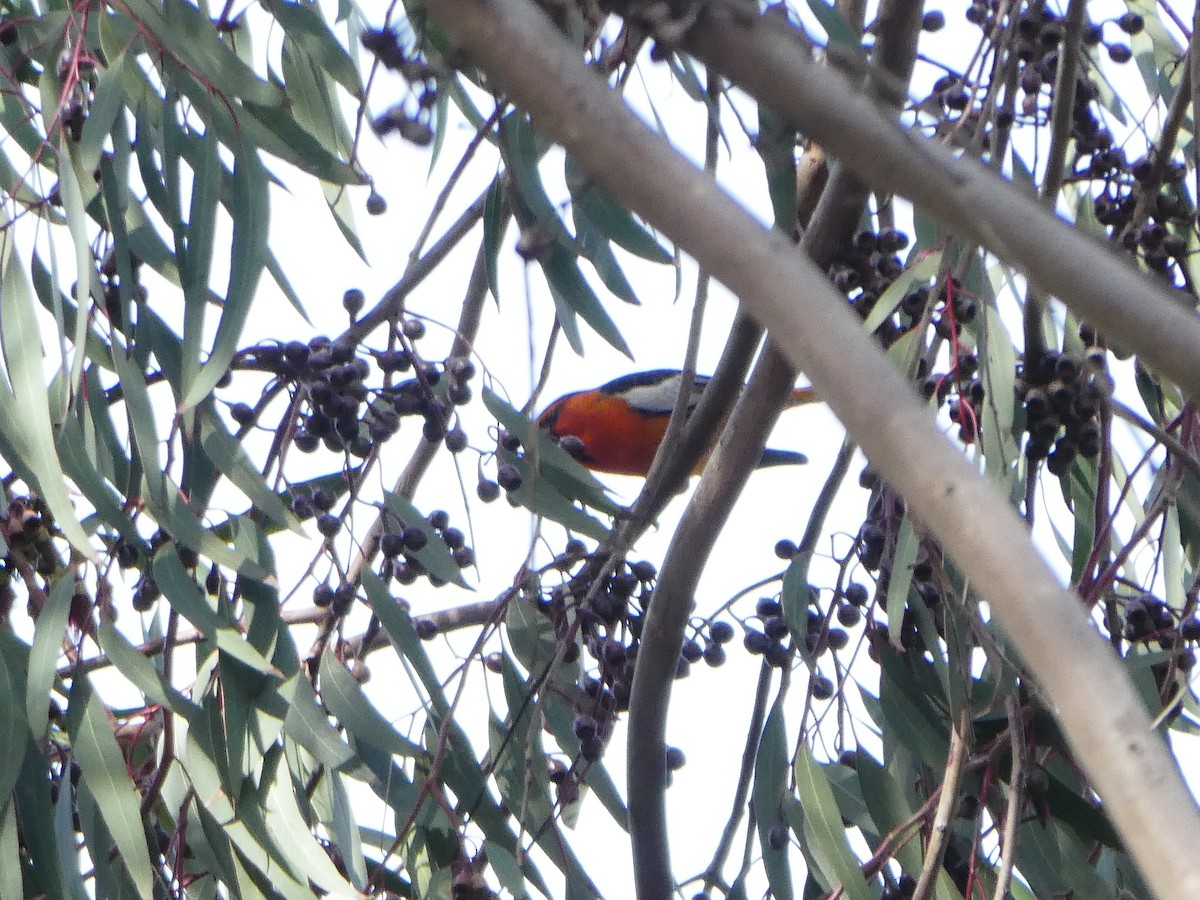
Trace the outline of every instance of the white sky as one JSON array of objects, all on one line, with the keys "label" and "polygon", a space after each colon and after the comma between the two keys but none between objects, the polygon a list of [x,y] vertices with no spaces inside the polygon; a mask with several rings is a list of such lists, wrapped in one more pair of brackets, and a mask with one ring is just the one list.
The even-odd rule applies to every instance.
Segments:
[{"label": "white sky", "polygon": [[[460,124],[448,135],[447,150],[430,176],[428,152],[391,138],[382,148],[367,132],[363,160],[390,206],[386,214],[372,219],[363,212],[366,190],[356,192],[356,216],[370,265],[363,264],[345,245],[312,184],[272,162],[292,194],[275,191],[272,200],[272,243],[319,332],[334,335],[347,325],[340,298],[347,287],[363,288],[370,306],[397,278],[434,197],[472,133]],[[669,794],[675,876],[686,879],[706,867],[729,810],[758,665],[741,650],[740,633],[729,648],[730,663],[715,672],[700,664],[674,687],[669,739],[689,756]],[[711,611],[754,582],[784,568],[771,551],[779,537],[798,538],[843,436],[840,426],[823,406],[785,413],[770,445],[807,453],[810,465],[756,473],[729,521],[697,591],[698,612]],[[633,308],[600,294],[635,354],[633,364],[585,330],[586,356],[579,358],[561,341],[542,404],[565,391],[593,386],[630,371],[680,365],[690,318],[696,269],[686,260],[678,298],[675,271],[619,256],[643,303]],[[401,592],[417,614],[494,596],[508,585],[529,548],[530,516],[501,502],[486,506],[474,500],[476,454],[466,451],[455,461],[442,452],[414,500],[421,510],[445,507],[459,527],[471,527],[480,568],[468,574],[477,591],[435,590],[423,582]],[[542,276],[506,249],[502,254],[502,287],[498,305],[490,299],[476,347],[497,388],[520,407],[537,375],[553,308]],[[597,802],[586,803],[574,842],[590,873],[609,898],[632,895],[627,840]],[[410,308],[434,322],[453,327],[478,245],[473,237],[412,296]],[[760,164],[731,117],[725,120],[734,160],[722,156],[719,174],[732,193],[766,220],[769,216]],[[281,298],[269,299],[267,278],[243,345],[255,339],[308,340],[312,332]],[[661,85],[661,79],[652,86],[672,137],[690,147],[701,148],[705,122],[678,87]],[[857,486],[856,464],[827,527],[841,556],[865,515],[866,495]],[[710,372],[721,349],[735,305],[723,288],[713,285],[698,369]],[[369,659],[374,675],[366,690],[385,713],[398,719],[411,712],[411,699],[398,690],[384,652]],[[486,187],[496,168],[481,160],[470,167],[433,237]],[[675,500],[632,555],[659,564],[686,497]],[[278,547],[281,590],[289,593],[311,558],[312,547],[284,539]],[[381,482],[388,488],[408,457],[416,427],[408,424],[383,454]],[[473,689],[460,715],[482,753],[486,748],[486,696]],[[490,419],[477,401],[464,411],[464,423],[474,448],[488,451]],[[336,460],[322,449],[311,461],[292,453],[288,473],[295,480],[330,469]],[[952,26],[929,43],[927,53],[940,54],[961,38],[959,4],[944,4]],[[623,729],[619,727],[604,761],[619,786],[624,786]],[[371,107],[377,113],[400,95],[400,79],[385,75],[376,85]],[[827,541],[810,578],[828,588],[836,576]],[[621,503],[633,501],[640,481],[605,476]],[[422,345],[431,359],[441,359],[449,338],[434,326]],[[803,672],[795,675],[789,709],[795,727],[804,697]],[[640,107],[644,94],[636,76],[630,83],[631,100]],[[1062,564],[1049,534],[1041,535],[1048,557]],[[288,607],[308,605],[310,580]],[[1187,750],[1188,775],[1197,775],[1195,746]],[[873,691],[873,666],[855,671]],[[223,284],[219,260],[214,267],[214,284]],[[1049,510],[1062,505],[1052,486]],[[296,639],[302,653],[309,646],[303,632]],[[452,641],[458,647],[475,636],[467,633]],[[360,511],[354,525],[364,528],[368,517]],[[736,842],[731,859],[740,859],[741,841]],[[363,824],[386,829],[388,819]],[[752,105],[740,104],[753,125]],[[741,607],[751,613],[755,593]],[[481,667],[470,676],[480,688]],[[552,866],[541,866],[553,885]],[[128,611],[122,623],[136,629]],[[470,498],[468,519],[461,494]]]}]

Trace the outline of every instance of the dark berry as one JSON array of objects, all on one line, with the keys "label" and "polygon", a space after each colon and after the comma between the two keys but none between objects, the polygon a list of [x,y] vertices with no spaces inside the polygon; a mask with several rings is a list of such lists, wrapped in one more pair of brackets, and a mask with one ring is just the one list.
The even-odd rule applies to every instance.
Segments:
[{"label": "dark berry", "polygon": [[438,635],[439,629],[436,623],[428,619],[418,619],[413,622],[414,631],[420,640],[427,641],[431,640]]},{"label": "dark berry", "polygon": [[672,771],[676,771],[684,766],[687,761],[683,752],[680,748],[672,746],[665,747],[665,756],[667,768]]},{"label": "dark berry", "polygon": [[1107,52],[1110,59],[1115,63],[1122,64],[1128,62],[1132,57],[1132,51],[1129,46],[1121,44],[1113,44],[1107,46]]},{"label": "dark berry", "polygon": [[[710,639],[717,644],[724,644],[729,642],[734,636],[734,627],[729,623],[725,621],[717,621],[712,624],[709,631]],[[1200,622],[1197,626],[1200,627]]]},{"label": "dark berry", "polygon": [[743,643],[746,650],[752,654],[756,655],[765,653],[771,642],[766,635],[761,632],[751,630],[746,632],[743,639]]},{"label": "dark berry", "polygon": [[317,511],[328,512],[335,504],[335,499],[329,492],[322,488],[318,487],[312,491],[311,497],[313,505]]},{"label": "dark berry", "polygon": [[372,190],[366,201],[366,210],[370,216],[376,216],[381,215],[387,211],[387,203],[383,196],[374,190]]},{"label": "dark berry", "polygon": [[422,529],[414,527],[404,527],[402,535],[403,543],[410,551],[419,551],[427,545],[428,539],[427,535]]},{"label": "dark berry", "polygon": [[422,431],[424,439],[430,443],[436,443],[442,440],[445,433],[445,427],[440,419],[435,417],[428,417],[424,420]]},{"label": "dark berry", "polygon": [[699,660],[703,653],[702,649],[698,642],[693,639],[686,639],[681,648],[681,656],[690,662],[695,662]]},{"label": "dark berry", "polygon": [[787,635],[789,630],[786,621],[780,616],[774,616],[764,620],[763,625],[763,629],[768,638],[775,640],[781,640]]},{"label": "dark berry", "polygon": [[405,337],[412,341],[420,340],[426,333],[426,326],[421,320],[415,319],[408,319],[404,321],[402,328]]},{"label": "dark berry", "polygon": [[706,664],[714,668],[721,666],[726,662],[727,656],[724,647],[719,644],[711,643],[705,647],[703,654],[703,658]]},{"label": "dark berry", "polygon": [[771,849],[776,852],[781,852],[788,846],[789,836],[789,831],[787,825],[782,822],[777,822],[771,828],[768,833],[768,844]]},{"label": "dark berry", "polygon": [[431,527],[439,531],[443,531],[448,528],[450,521],[450,516],[447,511],[440,509],[435,509],[428,516],[428,521]]},{"label": "dark berry", "polygon": [[314,605],[320,608],[328,607],[333,602],[335,591],[328,583],[320,583],[314,589],[312,598]]},{"label": "dark berry", "polygon": [[468,438],[466,432],[459,427],[455,427],[446,432],[444,440],[446,448],[452,453],[459,453],[467,447],[468,443]]},{"label": "dark berry", "polygon": [[411,366],[411,358],[408,352],[402,349],[382,351],[377,355],[376,360],[379,367],[383,372],[388,373],[407,371]]},{"label": "dark berry", "polygon": [[317,529],[321,534],[327,538],[331,538],[337,535],[341,528],[342,524],[340,518],[329,513],[325,513],[318,517],[316,524]]},{"label": "dark berry", "polygon": [[796,556],[798,549],[797,545],[792,541],[788,539],[781,539],[775,544],[774,551],[776,556],[781,559],[785,560],[789,560]]},{"label": "dark berry", "polygon": [[131,568],[137,565],[139,556],[138,546],[122,542],[117,549],[117,562],[120,567],[126,569]]},{"label": "dark berry", "polygon": [[302,494],[297,494],[292,500],[290,507],[294,515],[301,519],[307,519],[314,515],[315,511],[311,500],[309,496]]},{"label": "dark berry", "polygon": [[230,408],[230,414],[234,421],[241,425],[247,425],[253,423],[256,417],[253,407],[245,403],[235,403]]},{"label": "dark berry", "polygon": [[498,498],[501,490],[499,484],[489,479],[483,478],[478,482],[477,489],[477,495],[482,502],[489,503]]},{"label": "dark berry", "polygon": [[516,466],[511,464],[504,464],[499,467],[497,474],[497,482],[507,491],[514,491],[519,489],[522,484],[522,477]]},{"label": "dark berry", "polygon": [[343,616],[348,613],[354,601],[356,592],[353,584],[346,582],[341,582],[333,593],[333,599],[331,605],[331,611],[338,616]]},{"label": "dark berry", "polygon": [[293,440],[296,447],[302,452],[307,453],[311,453],[316,451],[320,444],[320,437],[305,429],[301,428],[296,431],[293,436]]},{"label": "dark berry", "polygon": [[356,319],[364,304],[365,298],[363,291],[353,287],[345,292],[343,298],[343,307],[349,315],[352,321]]},{"label": "dark berry", "polygon": [[768,665],[777,668],[784,668],[790,664],[790,654],[787,648],[781,642],[771,642],[765,652],[764,657]]},{"label": "dark berry", "polygon": [[780,601],[776,599],[768,597],[764,597],[759,599],[756,605],[756,614],[763,619],[781,615],[782,607]]},{"label": "dark berry", "polygon": [[392,532],[386,532],[380,539],[380,551],[385,558],[394,558],[398,556],[403,552],[405,545],[405,540],[403,535]]},{"label": "dark berry", "polygon": [[559,446],[576,460],[583,460],[586,454],[586,449],[582,440],[578,437],[574,435],[565,435],[559,441]]},{"label": "dark berry", "polygon": [[830,679],[822,675],[817,675],[812,680],[810,684],[810,692],[814,699],[819,700],[827,700],[833,697],[835,690],[835,685]]},{"label": "dark berry", "polygon": [[941,11],[933,10],[924,14],[922,21],[922,30],[929,32],[933,32],[940,31],[945,25],[945,16]]},{"label": "dark berry", "polygon": [[1141,32],[1144,28],[1144,21],[1142,16],[1134,12],[1128,12],[1117,19],[1116,23],[1121,30],[1131,35],[1135,35]]},{"label": "dark berry", "polygon": [[465,536],[461,529],[453,527],[443,527],[443,539],[446,545],[452,550],[458,549],[465,545]]}]

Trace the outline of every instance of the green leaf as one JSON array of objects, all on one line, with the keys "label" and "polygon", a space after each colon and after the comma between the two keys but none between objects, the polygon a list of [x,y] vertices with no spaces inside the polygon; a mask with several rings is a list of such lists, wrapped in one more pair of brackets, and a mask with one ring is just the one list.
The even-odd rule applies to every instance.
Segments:
[{"label": "green leaf", "polygon": [[56,898],[67,896],[65,867],[74,863],[76,854],[60,860],[53,826],[54,810],[51,800],[51,783],[47,775],[49,761],[31,737],[26,745],[21,774],[16,783],[13,796],[21,825],[21,838],[30,858],[40,860],[41,866],[24,870],[28,883],[26,889]]},{"label": "green leaf", "polygon": [[[633,355],[624,339],[580,270],[577,256],[556,241],[541,264],[561,319],[566,315],[578,314],[599,335],[612,346],[631,360]],[[570,344],[582,356],[582,345],[577,338]],[[568,334],[564,323],[564,334]]]},{"label": "green leaf", "polygon": [[69,572],[61,572],[57,576],[38,618],[28,664],[26,686],[25,714],[31,734],[39,741],[46,736],[49,721],[49,706],[48,701],[54,681],[57,661],[62,652],[62,647],[74,590],[74,576]]},{"label": "green leaf", "polygon": [[[10,795],[20,773],[30,735],[25,714],[21,707],[20,699],[25,693],[24,687],[14,678],[7,660],[0,663],[0,811],[6,816],[11,812]],[[0,900],[13,895],[6,893],[3,872],[6,866],[5,854],[0,850]],[[42,709],[47,709],[48,705],[43,694]]]},{"label": "green leaf", "polygon": [[492,869],[495,873],[502,887],[516,900],[528,900],[529,895],[520,866],[515,857],[504,847],[492,841],[484,841],[482,848]]},{"label": "green leaf", "polygon": [[390,641],[399,654],[412,667],[428,696],[427,706],[440,716],[447,713],[449,706],[442,687],[441,680],[429,659],[422,642],[415,633],[408,611],[389,594],[385,584],[369,567],[362,570],[362,583],[373,612],[379,619]]},{"label": "green leaf", "polygon": [[258,672],[282,678],[282,674],[250,644],[236,628],[223,623],[191,575],[187,572],[174,549],[168,546],[162,548],[156,553],[152,568],[155,580],[173,608],[187,619],[222,651]]},{"label": "green leaf", "polygon": [[499,303],[499,254],[506,227],[507,217],[504,213],[505,209],[502,180],[498,175],[493,181],[487,192],[483,217],[484,235],[483,239],[488,286],[495,300]]},{"label": "green leaf", "polygon": [[849,53],[850,57],[846,64],[851,67],[868,65],[862,50],[861,39],[838,8],[821,0],[808,0],[807,5],[826,33],[830,45],[836,45],[840,53]]},{"label": "green leaf", "polygon": [[793,893],[792,879],[787,850],[776,850],[771,847],[769,835],[773,828],[784,819],[782,806],[787,788],[787,735],[781,695],[773,705],[764,726],[756,757],[752,793],[762,857],[772,895],[779,900],[791,900]]},{"label": "green leaf", "polygon": [[[636,220],[632,213],[618,204],[607,194],[590,182],[586,175],[567,157],[566,162],[566,181],[572,196],[572,211],[577,223],[585,222],[599,233],[634,255],[655,263],[668,264],[674,260],[673,255],[659,244],[652,234]],[[794,204],[795,185],[793,177],[792,190]]]},{"label": "green leaf", "polygon": [[265,264],[269,229],[269,196],[267,175],[254,146],[240,142],[235,151],[233,223],[230,277],[222,314],[209,358],[183,399],[181,411],[192,408],[209,395],[228,369],[234,355]]},{"label": "green leaf", "polygon": [[3,282],[0,288],[0,344],[3,348],[8,383],[0,376],[0,430],[21,455],[23,461],[36,476],[36,489],[50,509],[59,527],[75,549],[90,560],[96,560],[96,554],[78,520],[66,489],[66,481],[57,455],[49,409],[49,398],[42,368],[42,349],[30,283],[10,242],[5,242]]},{"label": "green leaf", "polygon": [[[79,856],[76,850],[73,823],[73,815],[75,807],[74,789],[69,787],[64,790],[60,787],[54,817],[54,832],[60,862],[73,861]],[[71,900],[86,900],[87,896],[77,865],[63,865],[62,876],[68,889]]]},{"label": "green leaf", "polygon": [[327,709],[350,734],[394,755],[417,758],[422,755],[420,747],[397,732],[365,697],[361,688],[343,664],[333,653],[330,644],[321,665],[321,696]]},{"label": "green leaf", "polygon": [[804,813],[804,829],[807,847],[819,861],[820,869],[831,881],[823,885],[831,891],[841,885],[845,896],[851,900],[877,900],[878,893],[864,879],[857,860],[850,848],[834,796],[824,770],[813,758],[807,744],[802,744],[796,755],[795,770],[796,787]]},{"label": "green leaf", "polygon": [[317,705],[316,696],[304,673],[297,673],[279,687],[279,694],[288,702],[284,730],[288,736],[306,749],[320,762],[333,771],[346,768],[354,761],[354,753],[329,722],[325,711]]},{"label": "green leaf", "polygon": [[333,814],[330,826],[335,844],[348,871],[348,875],[356,890],[365,893],[368,877],[362,845],[354,809],[342,774],[334,769],[324,775],[328,781],[333,799]]},{"label": "green leaf", "polygon": [[176,239],[176,258],[180,268],[184,300],[184,316],[181,389],[186,395],[194,383],[202,363],[201,356],[206,313],[210,298],[209,281],[216,228],[217,210],[220,201],[222,169],[215,130],[209,129],[200,140],[190,162],[193,172],[190,209],[186,230],[180,227]]},{"label": "green leaf", "polygon": [[77,677],[73,680],[66,722],[71,737],[73,754],[81,769],[120,855],[121,860],[141,897],[150,898],[153,893],[153,877],[150,865],[150,856],[139,808],[139,796],[131,782],[105,706],[93,692],[89,677]]},{"label": "green leaf", "polygon": [[286,106],[287,99],[283,91],[258,77],[219,36],[210,18],[198,8],[180,0],[166,0],[160,5],[150,0],[130,0],[126,7],[142,29],[152,37],[160,54],[166,51],[167,57],[182,62],[187,71],[203,74],[215,95],[209,103],[220,103],[216,96],[240,99],[264,105]]},{"label": "green leaf", "polygon": [[[75,252],[76,279],[80,308],[86,308],[87,300],[98,281],[89,238],[89,225],[78,173],[81,167],[75,148],[65,141],[60,149],[59,190]],[[68,380],[73,392],[78,392],[85,356],[82,350],[86,343],[88,327],[86,316],[76,315],[73,330],[74,359]],[[61,345],[66,337],[65,330],[66,326],[64,305],[59,291],[55,290],[51,292],[51,306],[59,330],[60,346],[64,367],[68,361],[67,348]],[[60,424],[65,417],[65,409],[64,414],[53,416],[55,424]]]},{"label": "green leaf", "polygon": [[95,638],[101,649],[118,671],[146,697],[148,702],[160,705],[188,719],[197,707],[193,702],[175,689],[152,663],[127,640],[111,621],[102,618]]},{"label": "green leaf", "polygon": [[757,105],[758,121],[758,138],[754,146],[763,162],[768,191],[773,209],[775,229],[789,236],[793,234],[797,224],[797,211],[796,132],[785,119],[762,102]]},{"label": "green leaf", "polygon": [[903,619],[913,580],[913,572],[919,545],[911,518],[905,514],[897,540],[887,592],[887,607],[889,632],[893,640],[898,640],[902,632]]},{"label": "green leaf", "polygon": [[893,282],[887,288],[872,307],[862,327],[869,332],[873,332],[896,311],[904,297],[915,284],[927,285],[942,267],[943,253],[938,251],[927,254],[914,265],[908,268]]},{"label": "green leaf", "polygon": [[609,533],[609,528],[576,506],[572,502],[553,481],[548,470],[545,477],[538,477],[528,459],[502,450],[500,456],[501,460],[516,467],[522,478],[522,486],[508,493],[510,498],[533,513],[544,516],[570,530],[599,541],[605,540]]},{"label": "green leaf", "polygon": [[363,92],[359,69],[324,21],[319,6],[275,0],[264,0],[263,6],[276,18],[289,38],[294,41],[313,57],[316,63],[354,97],[361,97]]},{"label": "green leaf", "polygon": [[169,478],[160,461],[154,412],[145,377],[115,342],[112,349],[112,360],[121,383],[138,460],[143,470],[146,503],[154,518],[164,525],[175,540],[201,553],[211,560],[249,577],[265,578],[268,574],[255,555],[251,556],[240,549],[232,550],[210,530],[204,528],[194,512],[182,497],[180,488]]},{"label": "green leaf", "polygon": [[25,894],[23,889],[21,848],[16,804],[6,802],[0,810],[0,900],[23,900]]},{"label": "green leaf", "polygon": [[[536,425],[490,389],[485,387],[482,394],[485,406],[505,430],[519,437],[527,455],[537,457],[539,473],[549,474],[547,470],[555,470],[556,484],[563,485],[564,493],[572,499],[580,500],[608,514],[617,515],[621,509],[609,498],[606,486]],[[570,486],[566,488],[563,477]]]},{"label": "green leaf", "polygon": [[254,510],[262,513],[276,525],[300,533],[300,522],[282,500],[267,484],[240,442],[233,438],[214,414],[211,404],[204,404],[198,411],[194,427],[199,429],[201,443],[208,458],[235,485],[248,497]]},{"label": "green leaf", "polygon": [[277,766],[269,781],[270,785],[264,809],[266,825],[275,843],[291,863],[293,869],[321,890],[336,896],[340,894],[351,896],[356,893],[349,883],[337,870],[325,849],[315,839],[298,806],[292,781],[286,766]]},{"label": "green leaf", "polygon": [[92,172],[98,167],[104,151],[104,146],[118,116],[124,114],[124,68],[126,57],[123,53],[106,60],[106,66],[99,74],[99,79],[94,92],[94,98],[88,109],[78,146],[79,171]]},{"label": "green leaf", "polygon": [[889,643],[881,648],[882,671],[880,681],[880,697],[876,699],[865,692],[859,694],[874,720],[881,725],[890,727],[901,744],[908,748],[936,773],[944,768],[949,746],[949,732],[946,720],[933,709],[928,696],[915,681],[912,673]]}]

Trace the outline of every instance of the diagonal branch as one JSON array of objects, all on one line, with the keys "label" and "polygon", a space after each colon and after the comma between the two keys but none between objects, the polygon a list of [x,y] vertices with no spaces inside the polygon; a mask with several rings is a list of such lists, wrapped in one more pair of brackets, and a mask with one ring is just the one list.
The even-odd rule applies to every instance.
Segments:
[{"label": "diagonal branch", "polygon": [[[1094,630],[1074,594],[1064,589],[1034,548],[1012,507],[938,431],[929,410],[874,343],[826,279],[780,234],[770,233],[631,112],[596,74],[587,70],[542,11],[525,0],[429,0],[428,13],[455,46],[486,71],[501,90],[536,116],[542,132],[557,139],[602,188],[667,234],[731,289],[769,331],[792,365],[802,368],[866,454],[988,602],[994,618],[1023,656],[1150,888],[1167,900],[1200,897],[1200,872],[1190,861],[1200,838],[1200,816],[1167,748],[1112,651]],[[776,109],[782,110],[874,187],[902,192],[934,215],[1026,271],[1043,289],[1066,299],[1103,331],[1120,331],[1123,344],[1143,353],[1194,396],[1200,396],[1200,325],[1159,287],[986,171],[905,133],[833,73],[805,64],[790,32],[759,22],[751,12],[723,16],[713,3],[702,11],[689,45]]]}]

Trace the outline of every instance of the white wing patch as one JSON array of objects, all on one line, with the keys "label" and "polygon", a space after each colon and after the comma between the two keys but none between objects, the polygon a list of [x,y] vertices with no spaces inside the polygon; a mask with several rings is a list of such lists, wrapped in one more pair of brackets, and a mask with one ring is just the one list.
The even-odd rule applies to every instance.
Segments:
[{"label": "white wing patch", "polygon": [[[647,414],[671,414],[679,392],[680,376],[676,374],[657,383],[637,386],[622,392],[624,397],[634,409]],[[693,410],[697,404],[709,379],[704,376],[696,376],[693,385],[688,407],[689,411]]]}]

